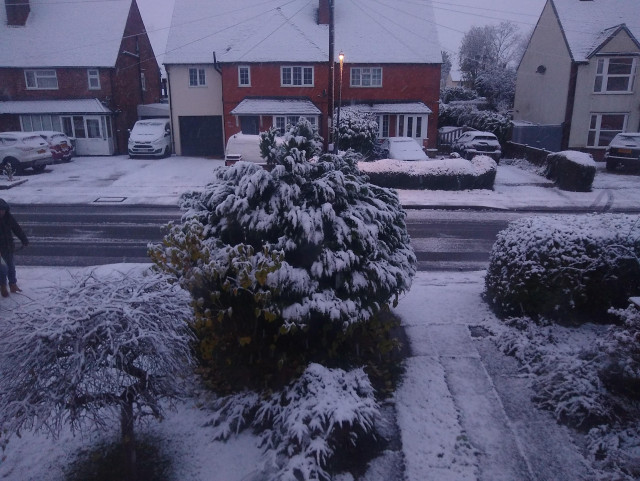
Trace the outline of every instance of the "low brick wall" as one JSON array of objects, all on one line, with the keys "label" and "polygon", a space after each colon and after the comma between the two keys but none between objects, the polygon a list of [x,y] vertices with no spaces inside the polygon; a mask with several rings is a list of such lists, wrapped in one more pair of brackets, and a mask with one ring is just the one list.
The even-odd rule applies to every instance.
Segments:
[{"label": "low brick wall", "polygon": [[506,142],[504,149],[503,156],[507,158],[523,158],[536,165],[544,165],[547,157],[552,152],[522,144],[511,142]]}]

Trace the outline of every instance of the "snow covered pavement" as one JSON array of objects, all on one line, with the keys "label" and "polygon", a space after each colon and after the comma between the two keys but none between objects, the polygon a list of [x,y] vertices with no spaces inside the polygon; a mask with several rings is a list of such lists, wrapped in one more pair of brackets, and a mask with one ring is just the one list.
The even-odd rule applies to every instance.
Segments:
[{"label": "snow covered pavement", "polygon": [[396,311],[401,317],[411,344],[411,356],[407,361],[407,371],[402,384],[396,394],[396,406],[405,457],[406,481],[498,481],[585,480],[592,479],[582,457],[570,438],[567,430],[556,424],[551,415],[534,408],[526,380],[518,375],[516,361],[498,352],[492,342],[483,338],[487,331],[483,326],[498,322],[481,300],[484,271],[461,273],[418,273],[410,293],[400,302]]}]

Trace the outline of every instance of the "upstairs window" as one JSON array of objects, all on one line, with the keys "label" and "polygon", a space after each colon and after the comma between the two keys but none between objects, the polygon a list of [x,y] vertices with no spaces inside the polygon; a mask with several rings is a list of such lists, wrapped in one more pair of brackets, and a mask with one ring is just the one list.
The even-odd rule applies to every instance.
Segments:
[{"label": "upstairs window", "polygon": [[629,93],[633,91],[634,85],[634,79],[637,66],[637,58],[631,57],[613,57],[609,58],[599,58],[597,61],[597,68],[594,87],[594,92],[599,93]]},{"label": "upstairs window", "polygon": [[191,67],[193,68],[189,68],[189,87],[195,87],[204,86],[206,85],[205,70],[204,68],[195,68]]},{"label": "upstairs window", "polygon": [[314,86],[314,72],[313,67],[291,66],[293,67],[281,67],[281,86]]},{"label": "upstairs window", "polygon": [[99,90],[101,87],[100,83],[99,70],[97,69],[89,69],[87,70],[88,82],[88,88],[91,90]]},{"label": "upstairs window", "polygon": [[239,66],[238,69],[238,85],[241,86],[251,86],[250,70],[250,66]]},{"label": "upstairs window", "polygon": [[382,87],[382,67],[352,67],[350,70],[350,87]]},{"label": "upstairs window", "polygon": [[25,80],[27,89],[56,90],[58,89],[58,84],[56,70],[25,70]]}]

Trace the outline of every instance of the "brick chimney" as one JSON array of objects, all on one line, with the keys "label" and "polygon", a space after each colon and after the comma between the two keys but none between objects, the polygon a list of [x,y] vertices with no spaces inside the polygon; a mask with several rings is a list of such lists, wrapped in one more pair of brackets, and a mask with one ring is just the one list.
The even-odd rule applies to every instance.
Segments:
[{"label": "brick chimney", "polygon": [[319,4],[318,11],[318,25],[329,25],[330,21],[330,0],[318,0]]},{"label": "brick chimney", "polygon": [[5,0],[5,5],[7,16],[7,25],[12,26],[25,26],[30,10],[29,0]]}]

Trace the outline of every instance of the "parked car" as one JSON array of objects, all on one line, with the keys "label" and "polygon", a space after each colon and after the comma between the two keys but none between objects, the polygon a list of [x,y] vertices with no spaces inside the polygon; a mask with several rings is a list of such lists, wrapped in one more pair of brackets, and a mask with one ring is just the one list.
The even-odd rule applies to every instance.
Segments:
[{"label": "parked car", "polygon": [[470,159],[477,155],[486,155],[492,157],[497,163],[500,160],[502,153],[500,144],[496,136],[491,132],[477,131],[469,131],[464,133],[452,143],[452,151],[459,153],[463,158]]},{"label": "parked car", "polygon": [[391,137],[382,141],[381,146],[382,149],[388,151],[387,158],[407,161],[416,161],[427,160],[428,158],[426,154],[419,145],[417,141],[410,137]]},{"label": "parked car", "polygon": [[228,139],[225,151],[225,165],[229,166],[238,161],[245,161],[259,163],[265,162],[260,153],[260,136],[247,134],[238,133],[233,135]]},{"label": "parked car", "polygon": [[137,121],[130,133],[128,144],[128,151],[129,157],[140,156],[167,157],[171,154],[172,146],[170,122],[168,119],[150,119]]},{"label": "parked car", "polygon": [[47,142],[40,136],[31,132],[2,132],[0,135],[0,170],[4,170],[5,166],[11,166],[14,172],[20,172],[28,168],[32,168],[36,172],[43,172],[47,165],[53,164],[53,159]]},{"label": "parked car", "polygon": [[69,162],[74,154],[74,147],[70,138],[65,133],[54,131],[35,131],[32,133],[39,135],[48,143],[54,162]]},{"label": "parked car", "polygon": [[618,133],[612,140],[606,150],[604,158],[606,162],[606,167],[608,171],[615,170],[619,165],[627,168],[640,167],[640,133]]}]

